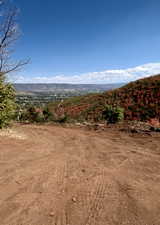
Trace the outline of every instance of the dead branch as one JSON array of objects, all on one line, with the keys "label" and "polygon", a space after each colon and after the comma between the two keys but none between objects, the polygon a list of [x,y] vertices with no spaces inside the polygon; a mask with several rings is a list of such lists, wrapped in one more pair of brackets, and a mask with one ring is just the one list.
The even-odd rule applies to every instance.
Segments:
[{"label": "dead branch", "polygon": [[[19,60],[18,62],[12,63],[11,62],[11,58],[13,50],[13,46],[18,38],[20,33],[19,30],[18,26],[17,21],[18,10],[14,7],[10,7],[10,6],[7,0],[3,0],[1,1],[0,2],[0,11],[1,15],[0,20],[0,77],[3,76],[4,76],[9,73],[11,73],[20,69],[25,65],[29,63],[29,60]],[[7,5],[8,7],[5,6]]]}]

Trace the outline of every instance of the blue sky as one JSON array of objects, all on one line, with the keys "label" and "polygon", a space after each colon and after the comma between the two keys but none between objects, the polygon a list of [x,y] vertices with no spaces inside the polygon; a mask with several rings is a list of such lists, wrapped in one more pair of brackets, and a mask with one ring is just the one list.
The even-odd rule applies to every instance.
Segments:
[{"label": "blue sky", "polygon": [[[16,46],[15,58],[31,58],[31,64],[19,73],[20,78],[16,81],[35,81],[39,79],[39,82],[73,82],[73,78],[82,76],[84,78],[76,82],[99,82],[97,75],[96,80],[87,81],[86,75],[96,72],[124,70],[125,71],[129,68],[134,68],[137,66],[152,63],[152,69],[154,63],[160,63],[160,0],[66,0],[33,0],[14,0],[13,2],[21,9],[21,13],[19,19],[22,35]],[[103,80],[102,82],[109,82],[110,76],[108,72],[108,81]],[[157,64],[156,65],[156,72],[160,72],[160,64],[157,71]],[[144,76],[150,72],[152,75],[152,70],[147,72]],[[117,77],[117,82],[121,80]],[[60,80],[55,80],[56,76]]]}]

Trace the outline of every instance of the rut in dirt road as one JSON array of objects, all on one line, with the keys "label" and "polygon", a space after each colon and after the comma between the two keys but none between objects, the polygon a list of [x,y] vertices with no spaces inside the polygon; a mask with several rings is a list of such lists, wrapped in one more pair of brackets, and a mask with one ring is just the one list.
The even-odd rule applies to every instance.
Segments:
[{"label": "rut in dirt road", "polygon": [[21,134],[24,138],[16,138],[20,136],[0,136],[0,225],[147,225],[160,225],[160,147],[160,136],[156,135],[148,136],[130,136],[128,134],[112,130],[103,132],[89,131],[77,128],[69,128],[47,125],[16,125],[13,129],[15,134]]}]

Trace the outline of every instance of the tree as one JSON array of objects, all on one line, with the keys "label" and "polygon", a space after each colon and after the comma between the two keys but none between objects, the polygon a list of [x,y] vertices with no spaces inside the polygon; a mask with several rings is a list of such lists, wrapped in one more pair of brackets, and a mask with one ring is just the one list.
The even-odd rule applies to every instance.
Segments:
[{"label": "tree", "polygon": [[17,18],[18,10],[14,7],[12,5],[9,1],[10,0],[0,0],[0,128],[2,128],[9,124],[10,120],[13,118],[16,106],[15,105],[15,92],[11,84],[6,83],[5,81],[6,75],[18,70],[24,65],[28,63],[28,60],[20,60],[17,62],[13,62],[12,60],[13,46],[15,42],[19,36],[19,31],[17,22]]},{"label": "tree", "polygon": [[6,75],[10,73],[18,70],[23,66],[29,62],[29,60],[20,60],[16,62],[13,62],[11,57],[13,52],[13,46],[15,42],[19,36],[20,32],[19,33],[19,28],[17,22],[18,9],[11,4],[8,0],[1,0],[0,3],[0,77],[4,77]]},{"label": "tree", "polygon": [[3,82],[3,80],[0,80],[0,128],[2,128],[8,126],[10,122],[14,117],[15,113],[16,105],[14,99],[15,101],[15,95],[14,90],[12,86],[13,85],[8,84]]},{"label": "tree", "polygon": [[124,109],[118,106],[107,105],[106,104],[105,109],[103,112],[103,116],[105,120],[109,123],[116,123],[122,121],[124,118]]}]

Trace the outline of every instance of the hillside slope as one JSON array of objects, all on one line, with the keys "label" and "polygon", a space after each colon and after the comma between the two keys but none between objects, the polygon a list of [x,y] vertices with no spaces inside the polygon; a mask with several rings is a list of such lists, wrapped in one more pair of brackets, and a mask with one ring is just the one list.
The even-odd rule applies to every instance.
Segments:
[{"label": "hillside slope", "polygon": [[102,94],[93,94],[85,96],[69,99],[60,104],[52,104],[52,109],[58,114],[67,114],[67,116],[73,119],[80,120],[87,120],[96,122],[102,120],[102,114],[106,104],[113,105],[117,105],[123,107],[125,111],[125,119],[130,120],[141,120],[145,121],[151,118],[160,118],[160,75],[156,75],[148,78],[142,79],[132,82],[125,86],[121,88],[112,91],[108,91]]}]

